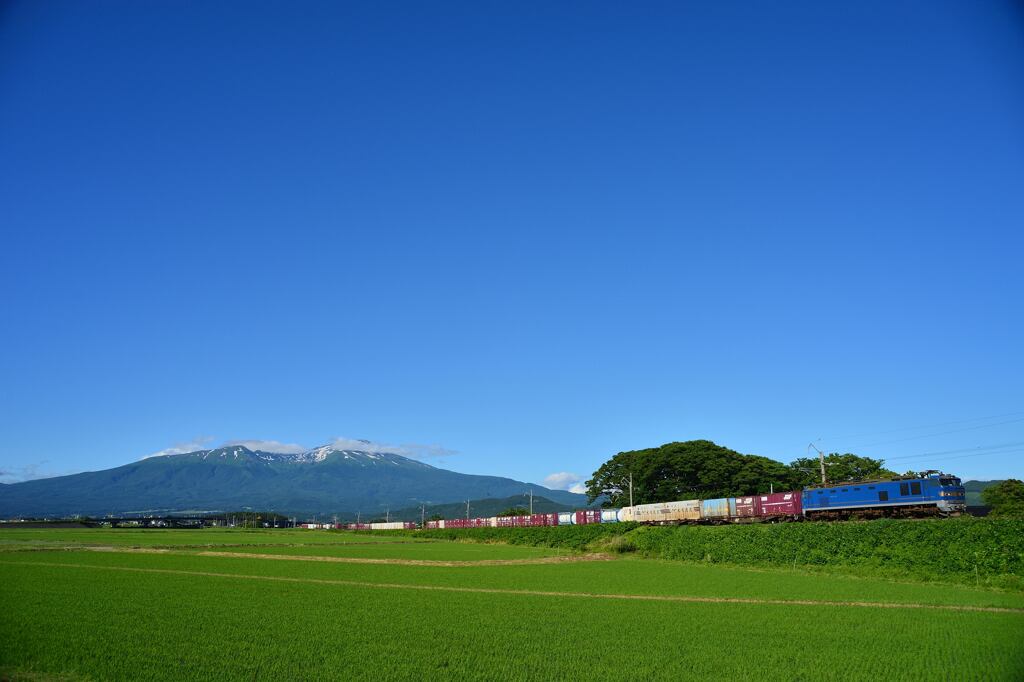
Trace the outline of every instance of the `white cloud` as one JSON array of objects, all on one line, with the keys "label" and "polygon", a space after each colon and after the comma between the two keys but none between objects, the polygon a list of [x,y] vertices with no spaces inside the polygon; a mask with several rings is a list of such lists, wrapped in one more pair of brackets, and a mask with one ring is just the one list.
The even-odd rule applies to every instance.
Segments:
[{"label": "white cloud", "polygon": [[204,446],[214,440],[214,436],[197,436],[190,441],[177,443],[172,446],[148,455],[141,459],[155,457],[188,453],[204,449]]},{"label": "white cloud", "polygon": [[[456,451],[445,448],[439,445],[419,444],[389,444],[360,439],[336,437],[327,446],[340,450],[352,450],[376,453],[392,453],[416,459],[440,458],[456,454]],[[251,450],[257,450],[274,453],[293,454],[301,454],[312,449],[301,445],[273,440],[238,439],[224,442],[220,447],[243,446]],[[216,439],[211,436],[200,436],[186,442],[177,443],[172,446],[146,456],[142,459],[161,456],[183,454],[211,448],[211,443]]]},{"label": "white cloud", "polygon": [[582,482],[578,482],[571,486],[568,490],[573,493],[583,494],[587,494],[587,489],[586,485]]},{"label": "white cloud", "polygon": [[254,451],[258,450],[265,452],[287,454],[300,454],[310,450],[307,447],[296,444],[289,444],[274,440],[233,440],[225,442],[224,446],[242,446]]},{"label": "white cloud", "polygon": [[568,490],[572,492],[585,492],[585,487],[582,483],[582,478],[578,474],[567,472],[558,472],[548,475],[543,481],[545,486],[552,489],[564,490]]},{"label": "white cloud", "polygon": [[342,437],[337,437],[329,445],[340,450],[352,450],[376,453],[391,453],[417,459],[439,458],[455,454],[457,452],[435,444],[414,444],[416,443],[398,445],[379,443],[367,440]]}]

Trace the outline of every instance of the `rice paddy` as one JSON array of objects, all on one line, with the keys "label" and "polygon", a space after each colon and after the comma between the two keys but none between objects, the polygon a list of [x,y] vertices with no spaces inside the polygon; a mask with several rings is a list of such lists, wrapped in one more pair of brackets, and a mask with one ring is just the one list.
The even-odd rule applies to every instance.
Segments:
[{"label": "rice paddy", "polygon": [[690,679],[712,677],[857,680],[869,677],[1013,680],[1024,674],[1024,593],[959,586],[900,583],[876,579],[577,554],[535,547],[437,542],[339,532],[298,531],[206,531],[61,530],[3,531],[0,541],[0,675],[18,679],[192,679],[196,680],[389,679]]}]

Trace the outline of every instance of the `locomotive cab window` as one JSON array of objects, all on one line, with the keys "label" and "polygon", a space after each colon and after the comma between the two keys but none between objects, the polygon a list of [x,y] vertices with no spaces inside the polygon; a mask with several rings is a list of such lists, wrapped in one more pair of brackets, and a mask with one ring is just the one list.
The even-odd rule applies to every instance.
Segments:
[{"label": "locomotive cab window", "polygon": [[878,493],[878,497],[879,501],[888,501],[888,492],[886,491],[879,491]]},{"label": "locomotive cab window", "polygon": [[900,495],[902,496],[906,496],[910,494],[909,491],[909,485],[906,483],[901,483],[900,486]]},{"label": "locomotive cab window", "polygon": [[922,491],[921,484],[920,482],[912,482],[910,485],[912,495],[921,495]]}]

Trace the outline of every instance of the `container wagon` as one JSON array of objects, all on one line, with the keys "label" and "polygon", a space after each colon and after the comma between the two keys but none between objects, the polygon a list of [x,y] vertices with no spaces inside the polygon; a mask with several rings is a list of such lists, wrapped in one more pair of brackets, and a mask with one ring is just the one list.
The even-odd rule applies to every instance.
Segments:
[{"label": "container wagon", "polygon": [[731,519],[738,522],[745,522],[756,521],[761,515],[761,500],[759,495],[733,498],[728,498],[729,504],[729,514]]},{"label": "container wagon", "polygon": [[593,509],[575,511],[571,522],[575,525],[584,525],[597,523],[601,523],[601,510]]},{"label": "container wagon", "polygon": [[705,522],[716,523],[728,522],[730,518],[730,498],[718,498],[716,499],[702,500],[700,503],[700,519]]},{"label": "container wagon", "polygon": [[669,502],[638,505],[622,508],[619,512],[618,517],[620,521],[632,521],[642,523],[660,524],[690,522],[700,520],[700,501],[695,500]]},{"label": "container wagon", "polygon": [[802,518],[802,496],[800,491],[792,491],[758,496],[759,504],[759,517],[766,520],[796,520]]}]

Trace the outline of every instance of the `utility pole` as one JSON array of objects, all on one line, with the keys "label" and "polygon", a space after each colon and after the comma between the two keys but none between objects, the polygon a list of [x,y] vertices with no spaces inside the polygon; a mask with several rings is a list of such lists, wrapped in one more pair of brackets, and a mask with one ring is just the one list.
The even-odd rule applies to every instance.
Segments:
[{"label": "utility pole", "polygon": [[822,485],[826,485],[827,481],[825,469],[824,454],[812,441],[808,446],[808,454],[811,448],[818,452],[819,456],[820,470],[821,481]]},{"label": "utility pole", "polygon": [[533,492],[531,487],[528,492],[529,497],[530,501],[529,512],[532,517],[533,513]]},{"label": "utility pole", "polygon": [[421,505],[421,529],[426,527],[425,526],[425,505]]},{"label": "utility pole", "polygon": [[633,475],[630,471],[629,478],[629,489],[630,507],[634,506],[633,501]]},{"label": "utility pole", "polygon": [[466,517],[467,521],[469,519],[470,507],[470,502],[468,499],[466,502]]},{"label": "utility pole", "polygon": [[386,507],[386,522],[390,523],[390,520],[389,507]]}]

